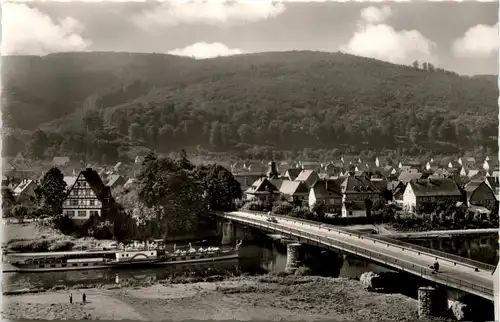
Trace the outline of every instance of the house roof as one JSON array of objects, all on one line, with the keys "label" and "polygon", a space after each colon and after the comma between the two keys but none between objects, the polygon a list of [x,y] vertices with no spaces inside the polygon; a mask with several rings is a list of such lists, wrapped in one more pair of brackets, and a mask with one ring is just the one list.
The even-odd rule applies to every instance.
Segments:
[{"label": "house roof", "polygon": [[480,180],[476,179],[471,181],[464,186],[464,191],[466,192],[467,196],[467,198],[470,198],[472,194],[477,188],[483,184],[486,184],[484,180]]},{"label": "house roof", "polygon": [[306,181],[316,172],[313,170],[303,169],[296,178],[295,180],[298,181]]},{"label": "house roof", "polygon": [[290,168],[286,170],[289,175],[290,179],[291,180],[295,180],[299,175],[302,171],[302,169],[300,168]]},{"label": "house roof", "polygon": [[422,177],[422,173],[418,172],[402,171],[397,179],[405,184],[411,181],[412,180],[419,179]]},{"label": "house roof", "polygon": [[[83,176],[94,193],[97,198],[102,202],[109,196],[109,187],[106,187],[97,172],[90,168],[88,168],[82,171],[81,171],[78,177]],[[72,190],[76,182],[76,180],[71,189]]]},{"label": "house roof", "polygon": [[280,188],[280,192],[285,195],[293,196],[296,195],[306,195],[310,192],[307,186],[304,182],[298,181],[294,181],[284,180]]},{"label": "house roof", "polygon": [[416,196],[460,196],[462,195],[455,181],[451,179],[440,179],[434,178],[432,179],[419,179],[413,180],[409,182],[413,191]]},{"label": "house roof", "polygon": [[375,178],[370,180],[377,188],[379,191],[383,191],[387,190],[387,181],[383,179]]},{"label": "house roof", "polygon": [[490,159],[487,161],[490,166],[493,165],[497,165],[499,164],[499,160],[498,155],[492,155],[487,157]]},{"label": "house roof", "polygon": [[353,176],[348,176],[341,185],[342,191],[344,193],[379,193],[380,191],[369,179],[363,176],[359,177]]},{"label": "house roof", "polygon": [[113,187],[115,184],[120,184],[120,180],[121,181],[124,183],[126,182],[124,178],[120,175],[111,175],[107,177],[107,186]]},{"label": "house roof", "polygon": [[279,190],[280,190],[282,186],[283,182],[288,181],[290,180],[286,180],[278,178],[273,178],[271,179],[267,179]]},{"label": "house roof", "polygon": [[265,194],[274,193],[279,194],[279,189],[276,188],[267,178],[263,177],[256,180],[246,191],[246,193],[253,194]]},{"label": "house roof", "polygon": [[340,186],[341,182],[339,183],[340,180],[318,180],[311,188],[311,190],[313,190],[316,197],[325,198],[342,198],[342,191]]},{"label": "house roof", "polygon": [[392,191],[398,187],[402,182],[398,180],[389,180],[391,181],[387,181],[387,189],[391,191]]},{"label": "house roof", "polygon": [[32,180],[23,180],[14,190],[13,192],[16,194],[20,194],[24,191],[32,184],[34,184],[34,181]]}]

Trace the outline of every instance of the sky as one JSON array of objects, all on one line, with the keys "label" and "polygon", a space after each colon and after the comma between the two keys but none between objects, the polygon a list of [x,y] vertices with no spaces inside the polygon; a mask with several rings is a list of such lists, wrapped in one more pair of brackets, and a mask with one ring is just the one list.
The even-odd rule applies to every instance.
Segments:
[{"label": "sky", "polygon": [[411,64],[414,60],[432,62],[435,66],[455,71],[461,74],[498,74],[498,2],[479,2],[475,1],[453,2],[429,1],[369,2],[360,0],[339,2],[326,0],[311,2],[281,1],[273,2],[263,0],[243,1],[207,0],[156,2],[140,2],[102,1],[78,2],[67,0],[61,2],[19,1],[2,3],[2,36],[1,49],[2,55],[44,55],[55,52],[76,51],[114,51],[164,53],[189,56],[201,59],[227,55],[271,51],[302,50],[313,50],[333,52],[339,51],[401,64]]}]

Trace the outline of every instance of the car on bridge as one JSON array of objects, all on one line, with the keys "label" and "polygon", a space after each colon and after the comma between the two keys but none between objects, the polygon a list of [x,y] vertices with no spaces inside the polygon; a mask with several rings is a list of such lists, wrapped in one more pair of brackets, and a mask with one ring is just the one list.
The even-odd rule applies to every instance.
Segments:
[{"label": "car on bridge", "polygon": [[266,221],[274,223],[277,223],[278,222],[276,218],[270,215],[269,214],[266,220]]}]

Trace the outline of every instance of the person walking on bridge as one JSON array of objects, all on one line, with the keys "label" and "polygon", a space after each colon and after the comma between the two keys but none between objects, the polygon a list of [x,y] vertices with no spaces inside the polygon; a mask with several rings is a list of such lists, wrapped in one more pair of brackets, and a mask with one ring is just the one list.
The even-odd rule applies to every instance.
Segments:
[{"label": "person walking on bridge", "polygon": [[439,270],[439,263],[436,261],[434,264],[434,269],[437,273]]}]

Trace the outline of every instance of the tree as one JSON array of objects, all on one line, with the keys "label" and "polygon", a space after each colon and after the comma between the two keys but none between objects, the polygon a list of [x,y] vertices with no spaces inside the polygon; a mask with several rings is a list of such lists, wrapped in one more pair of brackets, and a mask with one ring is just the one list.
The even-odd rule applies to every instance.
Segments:
[{"label": "tree", "polygon": [[180,169],[189,170],[189,171],[194,169],[194,166],[188,158],[186,151],[183,148],[179,154],[179,158],[177,161],[177,165],[178,165]]},{"label": "tree", "polygon": [[419,64],[417,60],[413,62],[412,65],[415,69],[419,69]]},{"label": "tree", "polygon": [[214,164],[207,166],[201,166],[196,169],[197,177],[205,190],[205,194],[211,210],[232,210],[236,199],[241,199],[242,195],[241,187],[238,181],[237,182],[232,173],[220,165],[215,165]]},{"label": "tree", "polygon": [[56,167],[52,167],[43,177],[40,184],[36,189],[37,196],[38,196],[42,206],[50,211],[52,215],[56,215],[62,213],[62,206],[65,199],[67,195],[66,192],[66,188],[67,184],[64,180],[64,174]]},{"label": "tree", "polygon": [[146,225],[150,222],[154,222],[157,229],[155,233],[156,236],[160,235],[164,237],[170,235],[178,235],[183,233],[192,232],[199,222],[199,218],[207,211],[207,205],[203,196],[203,188],[201,185],[191,173],[180,168],[175,161],[169,158],[157,158],[143,163],[141,170],[137,178],[137,201],[141,206],[142,212],[142,216],[146,215]]},{"label": "tree", "polygon": [[15,197],[11,189],[7,188],[2,188],[1,192],[2,194],[2,198],[1,203],[3,215],[5,217],[10,215],[12,209],[15,205]]}]

